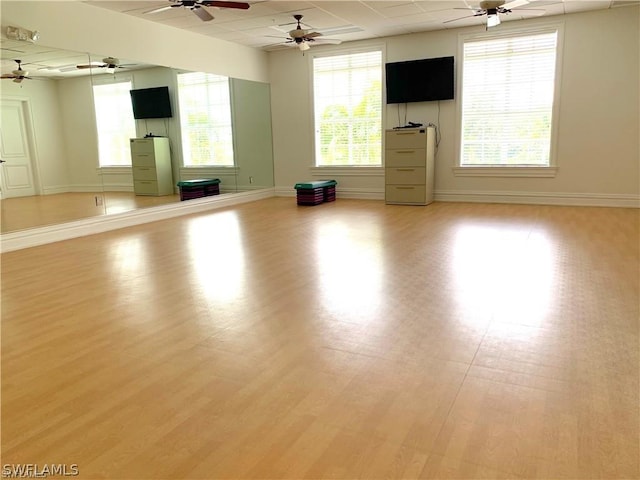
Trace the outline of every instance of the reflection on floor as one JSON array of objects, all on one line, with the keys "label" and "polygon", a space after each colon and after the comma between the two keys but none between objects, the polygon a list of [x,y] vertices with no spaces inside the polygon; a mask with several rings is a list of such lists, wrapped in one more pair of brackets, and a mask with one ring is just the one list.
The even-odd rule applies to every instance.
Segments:
[{"label": "reflection on floor", "polygon": [[[112,192],[96,193],[88,192],[82,193],[81,192],[49,195],[12,198],[1,200],[1,232],[5,233],[30,228],[56,224],[108,214],[114,214],[152,206],[163,205],[180,201],[180,195],[157,196],[139,196],[131,192]],[[96,206],[96,197],[102,198],[102,204]]]},{"label": "reflection on floor", "polygon": [[379,201],[341,199],[314,207],[298,207],[294,198],[273,198],[195,214],[2,254],[2,446],[2,465],[77,464],[80,479],[491,479],[639,479],[639,303],[640,213],[636,209],[435,203],[427,207],[391,206]]}]

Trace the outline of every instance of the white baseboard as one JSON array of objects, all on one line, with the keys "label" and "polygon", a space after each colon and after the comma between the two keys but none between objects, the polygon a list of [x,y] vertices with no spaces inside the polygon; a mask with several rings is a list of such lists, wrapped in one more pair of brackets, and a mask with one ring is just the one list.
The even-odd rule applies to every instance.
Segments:
[{"label": "white baseboard", "polygon": [[133,211],[101,216],[55,225],[2,234],[0,238],[0,251],[3,253],[88,235],[96,234],[127,227],[171,218],[269,198],[274,196],[274,188],[200,198],[173,204],[146,208]]},{"label": "white baseboard", "polygon": [[42,194],[45,195],[51,195],[56,194],[67,193],[71,191],[69,186],[65,185],[55,185],[53,186],[46,186],[42,188]]},{"label": "white baseboard", "polygon": [[[339,198],[357,199],[370,200],[384,200],[384,189],[374,189],[352,188],[346,188],[336,187],[336,197]],[[275,196],[284,197],[296,197],[296,190],[292,187],[275,187]]]},{"label": "white baseboard", "polygon": [[99,193],[103,191],[103,184],[86,184],[84,185],[74,185],[68,187],[67,192],[94,193]]},{"label": "white baseboard", "polygon": [[43,194],[48,195],[66,193],[92,193],[115,192],[134,192],[132,183],[124,183],[122,184],[90,185],[78,185],[70,186],[60,185],[43,187]]},{"label": "white baseboard", "polygon": [[526,204],[570,206],[586,206],[609,207],[640,208],[640,195],[613,194],[579,193],[553,192],[519,192],[499,191],[495,192],[479,191],[444,191],[440,190],[435,192],[435,201],[452,202],[493,203]]},{"label": "white baseboard", "polygon": [[134,189],[132,183],[125,183],[123,184],[105,184],[103,188],[104,192],[134,192]]},{"label": "white baseboard", "polygon": [[[640,195],[613,194],[555,193],[550,192],[468,191],[446,191],[440,190],[435,192],[435,200],[445,202],[496,203],[521,204],[555,205],[562,206],[592,206],[607,207],[640,208]],[[384,200],[384,189],[337,188],[336,193],[337,198]],[[293,197],[297,194],[293,187],[275,187],[275,196]]]}]

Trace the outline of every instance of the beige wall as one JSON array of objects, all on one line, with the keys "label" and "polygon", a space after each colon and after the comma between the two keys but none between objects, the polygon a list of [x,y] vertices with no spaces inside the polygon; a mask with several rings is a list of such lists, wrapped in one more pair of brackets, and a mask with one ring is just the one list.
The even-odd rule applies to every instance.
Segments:
[{"label": "beige wall", "polygon": [[[457,120],[457,100],[440,102],[440,129],[442,137],[436,160],[436,197],[445,200],[489,200],[638,206],[640,190],[640,124],[639,120],[640,50],[639,27],[640,7],[626,7],[502,24],[509,28],[553,22],[564,24],[564,43],[559,106],[557,153],[558,172],[556,178],[512,178],[462,177],[454,175]],[[310,179],[314,158],[310,71],[311,50],[303,57],[297,48],[286,51],[271,52],[269,63],[271,79],[276,187],[281,192],[291,191],[296,182]],[[453,55],[457,57],[459,33],[478,33],[478,27],[385,38],[375,41],[356,42],[346,46],[383,45],[387,62]],[[371,198],[380,197],[384,187],[384,176],[344,176],[338,178],[342,192],[359,196],[368,191]],[[437,123],[437,102],[409,104],[407,120],[422,123]],[[398,125],[396,104],[385,108],[387,129]],[[313,48],[323,52],[345,48],[345,44],[336,47]]]}]

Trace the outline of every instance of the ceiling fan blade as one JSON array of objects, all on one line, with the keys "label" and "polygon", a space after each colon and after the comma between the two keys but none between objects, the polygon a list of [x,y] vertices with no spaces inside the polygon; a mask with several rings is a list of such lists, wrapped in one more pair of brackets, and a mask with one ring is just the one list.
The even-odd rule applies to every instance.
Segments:
[{"label": "ceiling fan blade", "polygon": [[16,83],[21,83],[23,81],[23,77],[17,77],[15,78],[14,78],[13,82]]},{"label": "ceiling fan blade", "polygon": [[78,69],[82,69],[99,68],[103,68],[107,65],[97,64],[99,65],[77,65],[76,68]]},{"label": "ceiling fan blade", "polygon": [[304,35],[306,39],[310,38],[314,38],[320,36],[322,36],[322,33],[318,32],[311,32],[309,33]]},{"label": "ceiling fan blade", "polygon": [[512,12],[517,14],[521,12],[526,15],[543,15],[546,11],[541,9],[535,9],[519,8]]},{"label": "ceiling fan blade", "polygon": [[468,18],[470,18],[475,17],[480,15],[476,14],[473,14],[475,15],[464,16],[466,17],[460,17],[455,19],[449,20],[442,22],[443,23],[449,23],[457,21]]},{"label": "ceiling fan blade", "polygon": [[5,74],[0,77],[0,78],[5,79],[15,79],[16,77],[14,75],[10,74]]},{"label": "ceiling fan blade", "polygon": [[512,1],[504,4],[500,7],[507,9],[511,9],[520,7],[526,5],[530,3],[530,0],[514,0]]},{"label": "ceiling fan blade", "polygon": [[200,7],[196,7],[191,9],[194,13],[197,16],[203,21],[207,22],[212,20],[215,18],[205,9]]},{"label": "ceiling fan blade", "polygon": [[148,11],[144,12],[144,14],[152,14],[157,13],[168,10],[177,5],[170,5],[168,6],[161,7]]},{"label": "ceiling fan blade", "polygon": [[248,3],[240,2],[227,1],[207,0],[203,0],[201,3],[202,5],[223,8],[228,8],[243,9],[245,10],[250,8],[250,5]]}]

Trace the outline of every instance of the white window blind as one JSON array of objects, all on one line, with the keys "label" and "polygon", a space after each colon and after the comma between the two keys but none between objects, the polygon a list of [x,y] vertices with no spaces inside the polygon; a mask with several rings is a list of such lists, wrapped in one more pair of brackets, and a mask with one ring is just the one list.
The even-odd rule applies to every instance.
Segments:
[{"label": "white window blind", "polygon": [[136,137],[136,131],[130,95],[131,81],[126,81],[93,86],[96,120],[98,135],[99,163],[100,167],[111,166],[131,166],[130,145],[130,139]]},{"label": "white window blind", "polygon": [[464,42],[462,101],[461,152],[460,161],[461,166],[550,166],[552,116],[554,97],[557,32],[477,41]]},{"label": "white window blind", "polygon": [[382,122],[382,51],[372,51],[314,58],[313,63],[314,105],[316,166],[381,166]]},{"label": "white window blind", "polygon": [[178,90],[184,166],[234,166],[234,160],[229,81],[229,77],[198,72],[178,74]]}]

